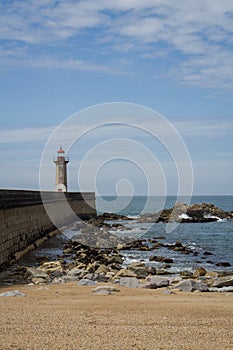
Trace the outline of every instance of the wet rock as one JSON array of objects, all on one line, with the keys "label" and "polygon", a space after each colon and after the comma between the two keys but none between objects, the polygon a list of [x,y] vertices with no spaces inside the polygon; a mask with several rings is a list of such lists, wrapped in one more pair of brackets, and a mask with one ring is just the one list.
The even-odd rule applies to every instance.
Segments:
[{"label": "wet rock", "polygon": [[195,278],[197,278],[201,276],[205,276],[207,272],[207,271],[204,267],[200,267],[198,268],[194,271],[193,276]]},{"label": "wet rock", "polygon": [[163,268],[159,269],[156,270],[156,275],[166,275],[170,273],[170,272]]},{"label": "wet rock", "polygon": [[217,265],[215,266],[229,267],[232,265],[228,262],[219,262],[215,264]]},{"label": "wet rock", "polygon": [[138,250],[141,251],[151,251],[151,248],[145,245],[143,245],[139,247]]},{"label": "wet rock", "polygon": [[185,270],[180,272],[180,276],[184,279],[188,279],[192,277],[193,277],[193,273],[190,271]]},{"label": "wet rock", "polygon": [[153,250],[159,249],[160,248],[164,246],[161,242],[156,242],[158,243],[153,244],[151,248]]},{"label": "wet rock", "polygon": [[149,223],[162,222],[170,222],[174,221],[182,223],[190,223],[207,222],[218,221],[224,219],[232,219],[233,217],[232,212],[227,212],[217,207],[212,204],[205,203],[199,204],[195,204],[188,206],[182,203],[176,203],[173,208],[165,209],[157,213],[149,214],[145,214],[141,215],[139,219],[136,220],[139,222],[145,222]]},{"label": "wet rock", "polygon": [[206,256],[213,255],[213,253],[206,251],[202,254]]},{"label": "wet rock", "polygon": [[145,263],[143,262],[135,262],[131,263],[128,267],[129,269],[132,268],[145,268]]},{"label": "wet rock", "polygon": [[137,278],[133,277],[121,277],[120,280],[120,286],[123,286],[131,288],[137,288],[139,285],[139,280]]},{"label": "wet rock", "polygon": [[99,215],[97,220],[104,220],[108,221],[125,220],[134,220],[131,218],[127,217],[127,216],[114,213],[104,213],[101,215]]},{"label": "wet rock", "polygon": [[134,249],[136,250],[140,248],[141,247],[146,246],[142,243],[145,241],[141,240],[133,240],[133,241],[128,243],[124,245],[123,246],[121,249],[122,250],[129,250]]},{"label": "wet rock", "polygon": [[147,268],[148,274],[152,275],[156,275],[156,268],[152,266],[148,266]]},{"label": "wet rock", "polygon": [[191,279],[183,281],[182,281],[179,283],[173,288],[178,289],[181,291],[191,292],[198,291],[203,292],[207,292],[209,291],[208,287],[204,283],[195,281]]},{"label": "wet rock", "polygon": [[150,256],[149,259],[150,261],[154,261],[164,263],[168,263],[166,264],[172,263],[174,262],[172,258],[168,258],[161,256]]}]

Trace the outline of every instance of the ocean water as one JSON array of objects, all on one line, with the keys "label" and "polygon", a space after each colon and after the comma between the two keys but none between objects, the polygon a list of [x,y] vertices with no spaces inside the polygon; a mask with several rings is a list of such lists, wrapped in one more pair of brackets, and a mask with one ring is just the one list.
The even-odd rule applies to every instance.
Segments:
[{"label": "ocean water", "polygon": [[[162,243],[174,243],[178,241],[192,249],[194,254],[186,255],[163,248],[153,251],[145,252],[133,251],[124,251],[125,261],[126,265],[134,261],[143,261],[158,268],[162,267],[160,263],[153,262],[149,262],[150,255],[160,255],[173,258],[174,262],[171,266],[170,271],[175,273],[181,270],[188,270],[192,271],[198,267],[202,266],[211,271],[233,271],[233,220],[220,221],[207,223],[183,223],[178,225],[175,230],[170,233],[166,232],[166,223],[156,223],[152,225],[141,223],[140,224],[135,221],[122,221],[122,224],[131,229],[130,235],[136,238],[139,237],[144,239],[153,238]],[[176,196],[169,196],[165,199],[161,197],[149,197],[136,196],[131,198],[127,197],[97,197],[97,210],[99,214],[103,212],[114,212],[135,217],[143,213],[155,213],[163,208],[170,208],[176,203]],[[226,211],[233,211],[233,196],[193,196],[190,203],[211,203],[221,208]],[[219,262],[228,262],[232,265],[229,267],[219,267],[215,264]],[[182,202],[186,202],[186,198],[182,198]],[[206,256],[205,252],[212,253]],[[119,234],[124,234],[124,232],[119,231]],[[157,238],[162,236],[164,238]]]}]

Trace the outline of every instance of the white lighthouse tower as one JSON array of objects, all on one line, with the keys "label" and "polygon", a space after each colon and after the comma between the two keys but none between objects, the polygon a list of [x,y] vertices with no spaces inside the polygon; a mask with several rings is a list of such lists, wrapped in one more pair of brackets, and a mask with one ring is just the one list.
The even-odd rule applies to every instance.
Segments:
[{"label": "white lighthouse tower", "polygon": [[61,192],[66,192],[67,190],[67,165],[69,162],[69,158],[65,156],[65,151],[64,151],[61,146],[57,152],[57,156],[54,162],[56,165],[56,188],[55,186],[56,191]]}]

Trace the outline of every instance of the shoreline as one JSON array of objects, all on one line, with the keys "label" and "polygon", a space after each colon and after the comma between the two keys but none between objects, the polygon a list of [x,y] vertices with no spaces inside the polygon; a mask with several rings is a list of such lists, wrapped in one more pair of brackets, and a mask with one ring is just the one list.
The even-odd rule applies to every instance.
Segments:
[{"label": "shoreline", "polygon": [[162,349],[172,349],[176,350],[185,349],[191,350],[198,349],[209,350],[218,348],[231,350],[233,346],[233,341],[231,335],[233,323],[232,317],[233,311],[233,293],[184,293],[176,290],[171,294],[164,294],[165,289],[150,290],[119,287],[120,291],[109,295],[96,295],[92,293],[93,287],[79,287],[74,281],[65,284],[40,286],[41,285],[1,287],[0,292],[18,289],[27,295],[23,297],[0,297],[0,320],[1,338],[0,349],[8,350],[13,349],[35,350],[60,349],[105,349],[112,350],[143,349],[147,350]]}]

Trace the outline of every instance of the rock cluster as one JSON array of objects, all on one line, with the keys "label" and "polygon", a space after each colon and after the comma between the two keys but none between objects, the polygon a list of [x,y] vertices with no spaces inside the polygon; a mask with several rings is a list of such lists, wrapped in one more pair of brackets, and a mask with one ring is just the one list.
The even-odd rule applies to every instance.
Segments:
[{"label": "rock cluster", "polygon": [[[135,288],[148,288],[153,289],[165,287],[171,289],[176,288],[183,291],[216,291],[233,290],[233,274],[222,276],[215,272],[209,272],[201,266],[193,272],[189,271],[183,271],[179,274],[174,276],[168,270],[174,262],[174,257],[157,254],[160,248],[182,254],[191,254],[197,257],[198,253],[178,241],[171,244],[161,242],[156,239],[135,239],[125,236],[113,234],[117,230],[127,230],[121,222],[125,220],[130,220],[127,216],[108,213],[104,214],[87,222],[78,222],[74,228],[79,230],[80,234],[65,242],[62,256],[53,261],[41,258],[37,262],[34,267],[20,266],[0,273],[0,282],[8,284],[17,283],[45,284],[52,283],[65,283],[69,281],[76,281],[81,286],[94,286],[98,283],[107,282]],[[137,219],[141,222],[153,222],[157,220],[165,222],[172,220],[177,220],[183,222],[202,222],[206,220],[229,219],[233,217],[233,213],[225,212],[211,204],[197,204],[190,206],[183,204],[177,204],[171,209],[166,209],[157,214],[146,214]],[[149,258],[150,264],[138,261],[125,267],[123,252],[132,250],[150,252]],[[110,288],[96,290],[96,294],[110,294],[114,291]],[[216,266],[231,266],[228,262],[216,262]],[[201,259],[211,256],[211,252],[206,251],[202,253]],[[108,221],[114,221],[111,225]]]},{"label": "rock cluster", "polygon": [[[154,241],[146,242],[139,240],[118,247],[118,249],[102,249],[86,246],[78,242],[72,241],[67,242],[64,247],[64,254],[59,260],[42,262],[38,267],[31,267],[19,268],[23,283],[42,284],[57,283],[65,283],[69,281],[77,281],[79,286],[95,286],[99,283],[105,282],[110,283],[117,284],[122,287],[155,289],[160,288],[178,289],[178,290],[191,292],[196,291],[206,292],[211,291],[233,291],[233,274],[222,276],[215,272],[208,272],[204,267],[200,267],[193,272],[187,271],[183,271],[177,275],[170,275],[166,269],[161,270],[147,265],[143,262],[135,262],[126,267],[123,265],[124,259],[120,252],[126,249],[138,249],[142,246],[149,246],[145,244],[151,243],[155,244]],[[113,286],[103,286],[100,288],[96,288],[92,293],[101,294],[112,294],[115,290]],[[173,244],[168,246],[169,249],[177,250],[182,253],[188,251],[186,247],[179,242]],[[167,264],[172,264],[173,259],[163,257],[157,255],[150,259],[156,261]],[[161,277],[161,273],[166,275]]]},{"label": "rock cluster", "polygon": [[181,203],[177,203],[173,208],[163,210],[158,213],[152,214],[142,214],[138,220],[140,222],[148,222],[152,223],[157,222],[168,222],[175,221],[183,223],[208,222],[217,221],[227,219],[233,219],[233,212],[227,212],[217,207],[213,204],[206,203],[198,204],[194,204],[189,206],[186,204]]}]

